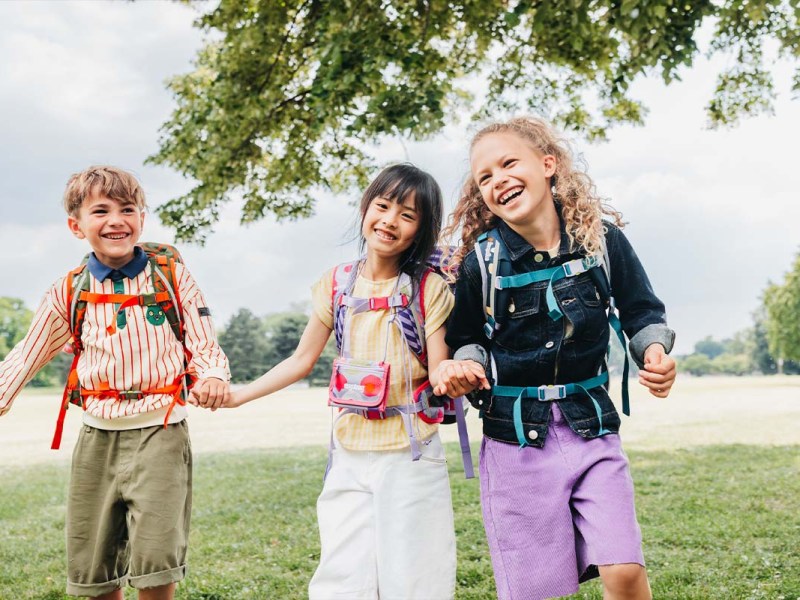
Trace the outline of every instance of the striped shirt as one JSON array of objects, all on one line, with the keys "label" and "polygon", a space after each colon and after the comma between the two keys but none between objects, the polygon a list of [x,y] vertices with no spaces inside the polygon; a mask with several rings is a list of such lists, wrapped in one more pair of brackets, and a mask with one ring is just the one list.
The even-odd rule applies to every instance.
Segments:
[{"label": "striped shirt", "polygon": [[[107,384],[110,389],[119,391],[156,389],[173,384],[184,370],[184,347],[177,339],[166,319],[146,319],[147,307],[135,306],[125,309],[125,324],[109,335],[106,328],[116,320],[116,306],[110,303],[87,304],[81,337],[84,349],[77,363],[78,378],[82,388],[89,390],[100,389]],[[28,332],[0,364],[0,416],[8,411],[14,399],[29,380],[60,351],[71,336],[68,318],[66,278],[60,278],[47,292],[36,312]],[[198,309],[207,305],[190,272],[181,264],[176,264],[177,293],[182,307],[186,347],[191,353],[191,364],[201,379],[213,377],[228,381],[230,377],[227,359],[219,346],[208,311],[202,316]],[[168,394],[154,394],[131,400],[120,400],[90,396],[85,399],[84,422],[100,429],[133,429],[162,423],[173,396]],[[135,295],[153,292],[150,264],[135,277],[122,279],[125,294]],[[114,293],[114,282],[110,279],[101,282],[90,274],[88,291],[107,294]],[[176,405],[169,422],[176,422],[186,417],[186,408]]]},{"label": "striped shirt", "polygon": [[[384,360],[391,365],[387,406],[405,404],[409,402],[414,391],[429,379],[427,369],[412,352],[408,350],[400,331],[394,324],[389,325],[390,312],[385,310],[374,310],[346,316],[350,321],[350,349],[352,357],[373,360]],[[351,450],[394,450],[409,447],[409,438],[402,419],[399,415],[380,420],[369,420],[359,415],[345,414],[337,418],[334,429],[336,437],[344,448]],[[426,279],[423,294],[425,302],[425,332],[428,337],[444,324],[455,301],[443,278],[432,272]],[[312,289],[312,300],[315,313],[326,326],[333,329],[332,289],[333,285],[333,270],[325,273]],[[395,288],[397,278],[381,281],[371,281],[359,274],[352,292],[355,297],[374,297],[391,296]],[[437,431],[437,425],[426,423],[414,416],[413,421],[418,439],[427,439]],[[406,387],[406,368],[411,368],[411,388]]]}]

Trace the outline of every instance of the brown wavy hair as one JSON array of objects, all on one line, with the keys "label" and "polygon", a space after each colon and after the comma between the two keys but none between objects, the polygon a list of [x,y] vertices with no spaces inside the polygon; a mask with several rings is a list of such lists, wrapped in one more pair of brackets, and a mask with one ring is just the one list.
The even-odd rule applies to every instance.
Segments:
[{"label": "brown wavy hair", "polygon": [[[572,251],[580,249],[588,255],[601,251],[604,232],[603,215],[619,227],[623,227],[622,215],[611,207],[597,193],[595,184],[586,172],[584,162],[575,155],[569,142],[546,121],[535,117],[518,117],[505,122],[493,123],[480,130],[471,140],[470,151],[483,137],[500,133],[512,133],[529,143],[538,153],[555,156],[556,170],[550,181],[555,201],[559,204]],[[491,212],[484,202],[478,186],[470,173],[465,180],[460,197],[443,233],[445,239],[452,240],[456,231],[461,230],[461,244],[449,259],[448,271],[454,274],[466,255],[473,247],[480,234],[496,226],[500,219]]]},{"label": "brown wavy hair", "polygon": [[140,210],[146,210],[146,201],[144,192],[139,182],[134,175],[122,169],[111,166],[100,166],[96,165],[74,174],[68,179],[63,199],[63,206],[69,216],[77,216],[79,210],[85,200],[94,194],[97,194],[122,203],[132,203]]}]

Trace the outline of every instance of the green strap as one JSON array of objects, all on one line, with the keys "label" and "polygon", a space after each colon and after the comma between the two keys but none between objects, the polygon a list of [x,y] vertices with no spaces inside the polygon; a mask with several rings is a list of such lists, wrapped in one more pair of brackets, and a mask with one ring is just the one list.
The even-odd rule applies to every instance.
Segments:
[{"label": "green strap", "polygon": [[[114,308],[116,315],[116,325],[117,329],[123,329],[126,325],[126,315],[124,310],[122,311],[119,310],[121,304],[114,304]],[[124,294],[125,290],[124,287],[124,283],[121,279],[119,280],[114,280],[113,283],[114,293],[119,294]]]}]

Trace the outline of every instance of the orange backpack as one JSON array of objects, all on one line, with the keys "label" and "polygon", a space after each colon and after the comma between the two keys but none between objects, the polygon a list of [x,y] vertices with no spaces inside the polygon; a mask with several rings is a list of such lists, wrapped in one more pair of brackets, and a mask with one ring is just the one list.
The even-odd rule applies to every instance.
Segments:
[{"label": "orange backpack", "polygon": [[[154,311],[161,310],[179,342],[184,343],[184,332],[181,307],[174,264],[183,262],[179,252],[170,244],[144,243],[139,245],[146,253],[151,269],[151,276],[154,292],[139,295],[90,293],[89,271],[86,267],[89,257],[88,253],[79,266],[66,275],[68,314],[72,339],[65,349],[69,348],[74,355],[67,379],[51,449],[59,449],[66,411],[71,403],[85,408],[84,397],[97,396],[118,399],[134,399],[153,394],[170,394],[174,396],[165,419],[165,427],[175,403],[185,405],[185,394],[197,377],[187,369],[191,361],[191,354],[184,344],[185,358],[184,371],[173,383],[157,389],[120,391],[110,389],[107,384],[96,390],[81,388],[78,378],[77,366],[83,347],[81,336],[87,304],[102,303],[118,304],[117,315],[131,306],[142,306]],[[107,331],[110,336],[116,331],[116,318]]]}]

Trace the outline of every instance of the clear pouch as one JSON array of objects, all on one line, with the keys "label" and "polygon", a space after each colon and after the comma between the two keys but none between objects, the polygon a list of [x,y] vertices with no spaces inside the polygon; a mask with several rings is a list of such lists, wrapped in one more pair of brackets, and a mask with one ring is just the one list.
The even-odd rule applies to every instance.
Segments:
[{"label": "clear pouch", "polygon": [[385,412],[388,393],[390,364],[382,362],[340,357],[334,359],[332,376],[329,387],[329,406],[381,412]]}]

